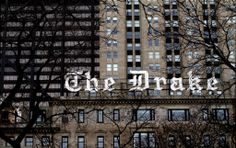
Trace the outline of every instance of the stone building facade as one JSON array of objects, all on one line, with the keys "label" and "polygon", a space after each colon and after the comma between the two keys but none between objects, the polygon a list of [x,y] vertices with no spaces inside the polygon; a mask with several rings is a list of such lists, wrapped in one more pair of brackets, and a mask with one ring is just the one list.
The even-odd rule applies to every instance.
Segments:
[{"label": "stone building facade", "polygon": [[[236,18],[232,13],[234,12],[233,1],[227,0],[224,6],[221,1],[208,0],[187,1],[163,0],[137,0],[115,1],[110,0],[97,3],[85,3],[77,7],[76,2],[61,9],[57,9],[67,14],[63,21],[64,27],[68,25],[67,29],[63,28],[59,48],[73,50],[70,56],[57,64],[63,68],[56,72],[65,74],[71,70],[77,70],[90,71],[91,75],[99,80],[99,91],[80,91],[73,93],[64,89],[64,77],[55,82],[57,86],[49,82],[50,89],[46,93],[51,96],[52,100],[43,100],[40,104],[41,112],[34,127],[26,136],[21,144],[22,147],[83,148],[119,148],[123,148],[192,147],[235,147],[235,46],[235,33]],[[30,100],[25,100],[13,102],[12,107],[1,110],[1,130],[12,138],[17,138],[17,133],[21,133],[23,128],[31,117],[30,111],[23,108],[29,108]],[[130,70],[139,71],[147,71],[149,75],[149,87],[142,91],[129,91],[133,86],[134,78]],[[1,87],[2,92],[6,91],[5,85],[14,84],[16,78],[4,71],[12,65],[1,65],[1,79],[4,83]],[[190,90],[188,71],[192,71],[194,76],[199,76],[203,90]],[[171,86],[173,76],[177,78],[182,77],[184,90],[172,91]],[[111,77],[115,80],[114,91],[103,91],[104,80]],[[218,81],[216,90],[207,90],[207,80],[213,77]],[[163,76],[166,80],[166,84],[161,83],[163,90],[156,90],[157,83],[154,78]],[[0,46],[7,54],[13,47],[7,47],[6,42],[2,41]],[[7,24],[2,26],[10,31],[1,31],[1,37],[8,37],[7,32],[11,32],[11,28]],[[76,28],[73,24],[81,21],[85,28]],[[229,31],[228,40],[225,40],[224,28]],[[82,78],[80,85],[85,89],[86,79]],[[1,147],[10,147],[5,141],[1,140]],[[28,89],[34,87],[34,79],[25,84],[31,84]],[[49,80],[45,77],[51,73],[43,73],[42,80]],[[80,49],[91,52],[75,53]],[[48,13],[49,20],[56,17]],[[11,56],[6,54],[5,59],[11,60]],[[28,78],[34,77],[32,70]],[[38,64],[36,59],[31,68]],[[95,24],[90,26],[86,29],[86,24]],[[1,11],[6,12],[3,4]],[[58,46],[49,46],[56,50]],[[60,25],[56,33],[61,30]],[[5,80],[12,77],[12,81]],[[69,21],[71,16],[76,17]],[[82,35],[78,32],[83,29]],[[40,86],[45,87],[43,82]],[[58,17],[56,20],[61,21]]]}]

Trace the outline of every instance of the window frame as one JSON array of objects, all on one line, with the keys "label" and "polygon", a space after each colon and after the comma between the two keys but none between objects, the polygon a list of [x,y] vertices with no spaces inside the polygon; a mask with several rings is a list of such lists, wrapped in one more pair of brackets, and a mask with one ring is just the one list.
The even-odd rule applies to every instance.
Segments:
[{"label": "window frame", "polygon": [[[189,121],[190,119],[190,113],[189,109],[168,109],[168,121]],[[184,111],[184,119],[174,119],[173,114],[174,116],[174,111]]]},{"label": "window frame", "polygon": [[[133,116],[132,116],[134,121],[155,121],[155,109],[133,109]],[[147,113],[149,112],[149,117],[146,119],[142,119],[145,118],[141,116],[148,116],[146,115],[145,114]],[[146,111],[140,116],[138,115],[139,113],[137,112],[143,112],[141,111]]]},{"label": "window frame", "polygon": [[80,148],[81,148],[80,146],[81,142],[80,139],[82,139],[82,146],[83,144],[82,148],[86,148],[85,147],[85,137],[83,136],[78,136],[77,139],[77,147]]},{"label": "window frame", "polygon": [[97,112],[97,123],[104,123],[104,111],[102,109],[98,109]]},{"label": "window frame", "polygon": [[[97,136],[97,148],[102,148],[106,147],[105,146],[105,141],[104,136]],[[102,141],[98,140],[101,138]],[[102,146],[100,147],[100,144],[102,144]]]},{"label": "window frame", "polygon": [[[85,114],[84,109],[79,109],[78,112],[78,123],[84,123],[85,119]],[[81,117],[82,115],[82,119]]]},{"label": "window frame", "polygon": [[[169,135],[168,138],[168,146],[171,147],[175,147],[176,145],[176,137],[173,135]],[[172,141],[173,143],[174,144],[171,143]]]},{"label": "window frame", "polygon": [[113,109],[113,121],[120,121],[120,110],[118,109]]},{"label": "window frame", "polygon": [[[148,148],[156,148],[157,146],[157,142],[156,137],[154,132],[148,131],[147,132],[143,131],[144,132],[134,132],[133,135],[133,147],[136,148],[140,148],[142,145],[141,144],[144,139],[147,144],[148,146]],[[143,135],[146,134],[147,136],[147,138],[143,139],[142,140],[142,135]],[[135,143],[136,145],[135,140],[137,140],[138,144],[136,147]],[[151,143],[155,145],[151,146]],[[151,141],[152,138],[154,141]],[[152,135],[154,136],[151,136]],[[149,141],[146,141],[147,140]]]},{"label": "window frame", "polygon": [[[41,139],[41,143],[42,147],[49,147],[50,145],[50,136],[42,136]],[[46,140],[48,141],[43,141]],[[45,142],[47,143],[44,143]]]},{"label": "window frame", "polygon": [[[25,139],[25,147],[32,147],[33,145],[34,142],[33,141],[33,136],[26,136]],[[28,143],[31,142],[31,141],[28,141],[28,140],[30,137],[32,140],[32,142],[33,143]],[[28,145],[28,144],[32,144],[32,145]]]},{"label": "window frame", "polygon": [[[113,148],[120,148],[120,136],[116,135],[114,135],[113,138]],[[117,145],[119,146],[116,146]]]},{"label": "window frame", "polygon": [[[62,136],[61,143],[61,147],[64,148],[68,148],[69,139],[68,136]],[[66,141],[63,140],[66,139]],[[66,144],[66,146],[63,145]]]},{"label": "window frame", "polygon": [[[227,121],[229,118],[229,109],[227,108],[214,108],[212,109],[213,119],[215,121]],[[219,111],[223,111],[223,115],[224,115],[222,120],[221,117],[218,115],[220,115]]]}]

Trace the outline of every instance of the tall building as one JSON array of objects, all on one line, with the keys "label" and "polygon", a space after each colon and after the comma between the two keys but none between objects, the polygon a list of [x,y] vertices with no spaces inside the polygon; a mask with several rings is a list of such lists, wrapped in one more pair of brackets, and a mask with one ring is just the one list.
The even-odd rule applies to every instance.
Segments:
[{"label": "tall building", "polygon": [[[30,98],[33,92],[32,90],[39,89],[38,96],[41,96],[40,89],[42,88],[45,92],[54,97],[67,96],[64,85],[65,81],[64,76],[68,71],[77,70],[91,71],[91,75],[94,76],[99,77],[99,39],[98,34],[99,26],[99,2],[97,1],[91,2],[73,1],[59,1],[61,2],[51,1],[46,2],[26,1],[10,1],[6,0],[1,2],[1,40],[0,44],[1,50],[1,73],[0,78],[1,82],[0,91],[0,96],[5,96],[14,88],[17,83],[17,79],[22,72],[24,74],[20,90],[16,95],[17,98],[24,96],[26,98]],[[32,83],[39,83],[40,88],[36,88],[38,85]]]},{"label": "tall building", "polygon": [[[44,55],[39,58],[38,51],[42,54],[44,49],[49,59],[58,54],[58,60],[46,63],[45,68],[52,67],[58,68],[52,76],[56,77],[71,71],[90,71],[91,79],[83,79],[87,75],[83,73],[82,81],[78,83],[84,90],[89,82],[93,91],[79,90],[75,92],[64,91],[65,80],[61,77],[56,82],[52,81],[46,93],[56,99],[52,101],[45,101],[40,105],[41,113],[38,117],[35,125],[27,134],[21,144],[22,147],[60,147],[65,148],[72,147],[85,148],[83,147],[144,148],[168,147],[172,148],[189,147],[235,147],[235,97],[235,32],[236,22],[234,2],[230,0],[225,2],[212,0],[183,1],[169,0],[137,0],[115,1],[111,0],[96,2],[89,1],[81,3],[63,1],[61,6],[57,3],[49,3],[43,7],[33,3],[21,10],[19,3],[6,3],[1,6],[1,19],[6,20],[11,16],[10,10],[17,10],[30,18],[30,23],[24,21],[20,24],[16,22],[6,21],[2,25],[1,38],[1,45],[2,59],[1,69],[2,91],[10,92],[6,89],[8,85],[16,83],[16,72],[8,73],[9,67],[13,59],[11,53],[15,46],[21,52],[17,54],[22,65],[33,58],[29,65],[29,71],[25,70],[27,77],[37,80],[37,73],[33,73],[40,67],[40,60],[47,60]],[[24,101],[17,104],[13,103],[14,108],[1,110],[1,131],[11,138],[16,138],[25,125],[24,120],[29,121],[31,114],[22,107],[27,106]],[[22,47],[20,38],[15,38],[20,31],[26,34],[30,26],[37,28],[28,33],[29,40],[24,40]],[[115,82],[113,91],[104,91],[105,83],[108,78],[113,78]],[[42,84],[51,77],[50,72],[40,74]],[[34,81],[26,81],[29,87],[28,91],[32,90]],[[42,15],[45,21],[35,22],[34,17],[38,19]],[[96,80],[91,78],[98,78],[98,91],[95,90]],[[4,141],[1,141],[2,147],[10,145]],[[174,80],[172,78],[178,78],[177,84],[173,86]],[[148,87],[144,80],[148,75]],[[192,86],[190,80],[197,82]],[[140,72],[135,75],[132,71]],[[191,86],[197,88],[192,90]],[[49,53],[53,50],[53,54]]]}]

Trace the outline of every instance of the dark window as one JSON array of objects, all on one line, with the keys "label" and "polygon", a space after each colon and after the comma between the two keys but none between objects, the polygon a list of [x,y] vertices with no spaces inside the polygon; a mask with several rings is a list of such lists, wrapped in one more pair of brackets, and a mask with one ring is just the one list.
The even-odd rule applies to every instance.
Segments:
[{"label": "dark window", "polygon": [[135,62],[135,66],[137,67],[141,67],[141,62]]},{"label": "dark window", "polygon": [[113,112],[113,120],[115,121],[119,121],[120,119],[120,110],[118,109],[114,109]]},{"label": "dark window", "polygon": [[148,46],[151,47],[152,47],[152,42],[153,40],[152,39],[148,39]]},{"label": "dark window", "polygon": [[176,140],[174,135],[169,135],[168,140],[168,146],[171,147],[175,147],[176,145]]},{"label": "dark window", "polygon": [[68,148],[68,136],[62,136],[61,147],[64,148]]},{"label": "dark window", "polygon": [[78,136],[78,148],[85,148],[85,137],[83,136]]},{"label": "dark window", "polygon": [[228,120],[228,109],[212,109],[213,117],[214,120],[217,121],[223,121]]},{"label": "dark window", "polygon": [[33,145],[33,137],[31,136],[26,136],[25,139],[25,146],[28,147],[32,147]]},{"label": "dark window", "polygon": [[135,32],[139,32],[140,31],[140,27],[135,27],[134,30],[135,28]]},{"label": "dark window", "polygon": [[208,116],[209,112],[208,109],[202,109],[202,117],[203,121],[207,121],[208,120]]},{"label": "dark window", "polygon": [[184,138],[184,143],[185,147],[189,147],[190,148],[192,144],[191,136],[189,135],[185,135]]},{"label": "dark window", "polygon": [[159,40],[157,39],[154,40],[155,46],[159,46]]},{"label": "dark window", "polygon": [[[130,67],[134,66],[133,65],[133,62],[127,62],[127,66]],[[131,74],[131,79],[133,77]]]},{"label": "dark window", "polygon": [[50,137],[48,136],[42,136],[42,140],[41,138],[42,141],[41,142],[43,147],[49,147],[50,145]]},{"label": "dark window", "polygon": [[78,112],[78,123],[84,123],[85,116],[83,108],[82,110],[81,108]]},{"label": "dark window", "polygon": [[120,137],[118,136],[114,136],[113,139],[113,148],[120,148]]},{"label": "dark window", "polygon": [[62,123],[68,123],[68,119],[69,121],[68,116],[68,115],[66,111],[64,110],[62,117]]},{"label": "dark window", "polygon": [[102,114],[104,114],[103,111],[104,110],[97,110],[97,123],[103,123],[104,121],[104,115]]},{"label": "dark window", "polygon": [[131,51],[130,49],[128,52],[127,50],[127,55],[132,55],[133,53],[132,49]]},{"label": "dark window", "polygon": [[42,110],[38,117],[36,121],[37,124],[43,123],[45,121],[46,115],[46,111],[44,110]]},{"label": "dark window", "polygon": [[168,120],[171,121],[188,121],[189,119],[189,109],[168,109]]},{"label": "dark window", "polygon": [[155,110],[153,109],[134,109],[133,112],[133,120],[136,121],[150,121],[155,120]]},{"label": "dark window", "polygon": [[133,140],[134,144],[134,148],[156,148],[156,143],[155,134],[151,132],[136,132],[138,133],[134,133],[134,137],[133,139],[134,141]]},{"label": "dark window", "polygon": [[208,147],[212,144],[211,143],[210,135],[204,135],[203,138],[203,143],[204,147]]},{"label": "dark window", "polygon": [[104,136],[98,136],[97,139],[97,148],[104,148],[104,144],[105,146],[104,141]]},{"label": "dark window", "polygon": [[219,141],[219,147],[223,148],[226,147],[226,136],[222,134],[221,136],[220,134]]},{"label": "dark window", "polygon": [[3,111],[1,114],[1,122],[3,122],[4,123],[9,122],[9,112],[7,111]]}]

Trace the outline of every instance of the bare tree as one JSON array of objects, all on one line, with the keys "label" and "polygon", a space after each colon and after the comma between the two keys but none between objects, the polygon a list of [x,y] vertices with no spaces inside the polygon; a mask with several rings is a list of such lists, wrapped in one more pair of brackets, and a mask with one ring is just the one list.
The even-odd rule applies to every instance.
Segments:
[{"label": "bare tree", "polygon": [[[92,72],[92,75],[96,75],[95,69],[97,65],[95,64],[98,39],[97,33],[98,27],[98,1],[91,2],[73,1],[68,2],[64,1],[55,2],[51,1],[36,1],[32,0],[19,2],[6,0],[1,2],[1,77],[0,75],[1,83],[0,89],[1,101],[0,107],[1,117],[1,125],[3,125],[0,131],[0,137],[15,148],[18,148],[23,139],[27,134],[36,132],[42,127],[47,128],[49,133],[53,133],[58,129],[52,126],[52,118],[62,114],[49,115],[46,110],[50,112],[51,102],[60,96],[68,94],[64,88],[64,75],[72,68],[83,68]],[[7,134],[7,130],[20,131],[14,140]],[[86,58],[92,64],[86,67]]]}]

